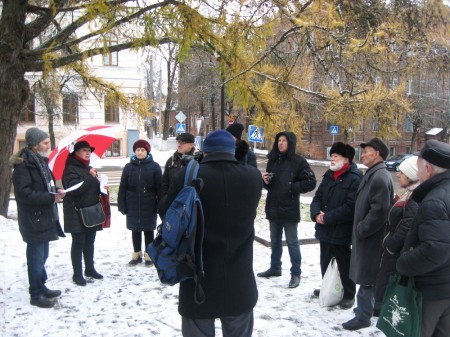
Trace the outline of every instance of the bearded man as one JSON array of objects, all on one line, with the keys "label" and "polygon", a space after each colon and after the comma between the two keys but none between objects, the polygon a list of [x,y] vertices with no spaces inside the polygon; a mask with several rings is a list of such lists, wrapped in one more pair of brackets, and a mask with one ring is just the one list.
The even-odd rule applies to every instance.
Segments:
[{"label": "bearded man", "polygon": [[[310,207],[311,219],[316,222],[315,229],[315,236],[320,242],[320,260],[322,278],[332,258],[336,258],[339,271],[344,290],[344,296],[339,305],[343,310],[353,307],[356,289],[356,285],[349,277],[350,260],[351,256],[352,230],[356,196],[357,190],[363,175],[353,161],[355,151],[352,146],[339,142],[335,142],[330,149],[330,169],[324,174],[323,179],[317,190]],[[320,290],[316,288],[314,295],[319,296]]]}]

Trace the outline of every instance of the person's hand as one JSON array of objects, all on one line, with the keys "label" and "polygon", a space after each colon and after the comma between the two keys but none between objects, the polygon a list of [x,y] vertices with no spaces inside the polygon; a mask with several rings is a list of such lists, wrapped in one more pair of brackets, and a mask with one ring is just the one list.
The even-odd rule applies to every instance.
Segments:
[{"label": "person's hand", "polygon": [[320,212],[320,213],[316,215],[316,218],[315,216],[316,223],[320,224],[324,224],[324,217],[325,213],[321,211]]},{"label": "person's hand", "polygon": [[65,197],[66,193],[64,190],[65,189],[61,189],[61,188],[57,190],[59,196],[60,194],[61,198],[61,199]]},{"label": "person's hand", "polygon": [[57,203],[63,199],[63,196],[60,194],[55,194],[54,197],[54,203]]},{"label": "person's hand", "polygon": [[96,176],[97,178],[97,170],[95,168],[91,168],[89,172],[89,174],[95,178]]},{"label": "person's hand", "polygon": [[269,183],[269,172],[263,172],[262,174],[262,178],[265,184],[268,185]]}]

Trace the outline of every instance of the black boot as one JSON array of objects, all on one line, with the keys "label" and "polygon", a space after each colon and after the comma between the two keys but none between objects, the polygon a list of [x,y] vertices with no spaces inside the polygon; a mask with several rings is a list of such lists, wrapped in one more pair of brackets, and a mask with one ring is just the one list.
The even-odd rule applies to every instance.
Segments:
[{"label": "black boot", "polygon": [[55,302],[54,300],[46,298],[44,295],[41,295],[37,297],[31,297],[30,302],[30,304],[41,308],[50,308],[54,306]]},{"label": "black boot", "polygon": [[89,269],[91,270],[86,270],[85,272],[85,276],[94,278],[95,279],[103,279],[103,275],[102,275],[99,273],[94,269]]},{"label": "black boot", "polygon": [[81,286],[86,286],[87,283],[83,276],[78,274],[74,274],[73,277],[73,282],[78,285]]},{"label": "black boot", "polygon": [[274,277],[278,277],[282,275],[282,274],[281,270],[278,270],[270,268],[264,272],[258,273],[257,276],[260,277],[267,277],[265,278]]},{"label": "black boot", "polygon": [[44,294],[45,297],[48,298],[55,298],[60,296],[61,295],[61,291],[59,290],[54,290],[46,289],[46,290]]},{"label": "black boot", "polygon": [[300,275],[296,275],[292,274],[291,277],[291,279],[288,286],[290,288],[295,288],[299,286],[300,282]]}]

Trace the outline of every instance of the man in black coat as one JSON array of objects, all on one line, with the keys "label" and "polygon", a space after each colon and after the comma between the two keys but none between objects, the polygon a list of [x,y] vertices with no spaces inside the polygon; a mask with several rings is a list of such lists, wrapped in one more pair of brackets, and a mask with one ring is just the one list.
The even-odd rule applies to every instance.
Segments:
[{"label": "man in black coat", "polygon": [[264,272],[256,274],[260,277],[272,277],[281,276],[282,238],[283,230],[284,230],[289,253],[291,261],[291,279],[289,284],[289,288],[299,287],[301,271],[301,256],[298,238],[298,223],[300,220],[300,203],[299,201],[300,193],[305,193],[314,189],[316,185],[316,179],[314,174],[306,160],[295,153],[296,149],[296,137],[294,133],[285,131],[277,134],[271,151],[268,155],[268,161],[266,171],[263,175],[264,186],[268,191],[265,209],[266,213],[266,217],[269,221],[270,226],[271,248],[272,251],[270,268]]},{"label": "man in black coat", "polygon": [[421,183],[414,191],[410,198],[419,203],[418,212],[406,237],[403,251],[397,261],[397,270],[400,274],[414,277],[416,286],[423,294],[421,336],[426,337],[432,336],[437,337],[448,336],[450,329],[450,185],[450,145],[436,140],[429,140],[421,151],[417,162],[419,179]]},{"label": "man in black coat", "polygon": [[[182,317],[182,336],[214,336],[214,319],[219,318],[222,324],[223,335],[233,337],[248,337],[252,335],[253,325],[253,309],[259,297],[253,270],[253,256],[254,222],[262,188],[261,175],[257,169],[248,165],[240,165],[234,157],[235,145],[233,137],[224,130],[218,130],[209,134],[205,139],[203,145],[204,157],[200,164],[198,175],[204,182],[204,186],[200,193],[200,197],[204,212],[205,233],[203,246],[204,276],[202,283],[206,297],[204,304],[197,304],[194,300],[195,282],[191,279],[180,282],[178,311]],[[161,205],[162,217],[183,186],[185,168],[171,182],[167,198]]]},{"label": "man in black coat", "polygon": [[[355,151],[350,145],[339,142],[335,142],[330,149],[331,162],[329,170],[324,174],[323,179],[317,190],[310,207],[311,219],[316,222],[315,227],[316,231],[315,236],[320,242],[320,261],[322,277],[324,276],[332,257],[336,258],[340,276],[344,290],[344,298],[339,304],[342,309],[347,309],[353,307],[356,285],[349,277],[353,221],[356,197],[356,193],[362,177],[362,173],[353,162]],[[314,295],[319,296],[319,290],[315,290]]]},{"label": "man in black coat", "polygon": [[379,270],[382,250],[382,242],[389,208],[392,204],[394,195],[392,178],[384,163],[389,153],[387,146],[378,138],[373,138],[369,142],[360,144],[362,150],[361,161],[368,168],[357,190],[352,238],[352,247],[350,267],[350,277],[355,283],[360,285],[357,295],[357,305],[354,318],[342,324],[345,330],[356,330],[370,326],[374,308],[374,288]]},{"label": "man in black coat", "polygon": [[30,300],[30,304],[43,308],[52,308],[55,303],[54,299],[61,295],[61,291],[48,289],[45,284],[47,277],[45,266],[49,253],[49,241],[58,240],[58,236],[65,237],[59,222],[57,203],[66,195],[62,189],[56,189],[54,177],[48,166],[48,159],[46,155],[50,147],[50,140],[47,133],[37,128],[31,128],[26,131],[25,137],[27,146],[11,158],[14,166],[13,177],[14,192],[17,204],[19,229],[23,239],[27,244],[26,253],[27,259]]},{"label": "man in black coat", "polygon": [[182,133],[176,137],[177,145],[177,149],[174,153],[167,161],[165,165],[164,172],[162,178],[162,196],[166,195],[169,189],[172,180],[175,175],[179,172],[183,165],[182,157],[186,155],[193,156],[195,151],[195,138],[193,134],[187,133]]},{"label": "man in black coat", "polygon": [[227,127],[226,131],[228,131],[235,139],[236,143],[235,156],[238,161],[239,162],[244,165],[251,165],[257,168],[256,156],[250,148],[249,144],[245,141],[241,139],[242,137],[242,133],[244,129],[243,125],[239,123],[233,123]]}]

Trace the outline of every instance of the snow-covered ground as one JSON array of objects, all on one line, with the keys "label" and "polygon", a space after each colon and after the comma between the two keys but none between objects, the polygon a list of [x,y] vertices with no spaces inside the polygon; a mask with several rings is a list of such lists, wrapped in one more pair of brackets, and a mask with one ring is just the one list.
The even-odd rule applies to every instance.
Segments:
[{"label": "snow-covered ground", "polygon": [[[22,240],[18,229],[16,204],[11,200],[9,210],[9,220],[0,216],[0,328],[1,336],[51,337],[69,336],[181,336],[181,321],[177,309],[178,286],[164,286],[159,281],[155,269],[142,264],[132,267],[128,265],[132,252],[131,233],[126,229],[125,217],[112,207],[112,228],[98,232],[95,247],[96,269],[106,277],[102,280],[93,280],[84,287],[76,286],[72,281],[72,268],[70,258],[71,235],[50,243],[50,255],[46,266],[49,278],[47,284],[50,289],[61,289],[62,295],[53,309],[42,309],[29,305],[26,258],[25,253],[26,245]],[[353,317],[353,311],[336,308],[321,308],[312,294],[313,289],[320,287],[319,248],[317,244],[301,245],[302,261],[302,274],[301,285],[295,289],[288,289],[290,261],[286,246],[283,255],[283,277],[268,279],[257,278],[259,299],[254,311],[255,319],[254,336],[384,336],[375,326],[377,320],[372,318],[372,326],[356,332],[343,331],[341,324]],[[269,268],[270,248],[254,242],[254,267],[255,273]],[[268,222],[264,218],[262,205],[254,225],[258,236],[269,240]],[[299,227],[299,238],[313,238],[314,226],[305,216]],[[129,159],[101,159],[95,166],[123,166]],[[152,150],[153,158],[162,165],[173,152]],[[221,337],[220,322],[216,323],[216,335]],[[311,198],[301,198],[302,203],[309,203]]]}]

